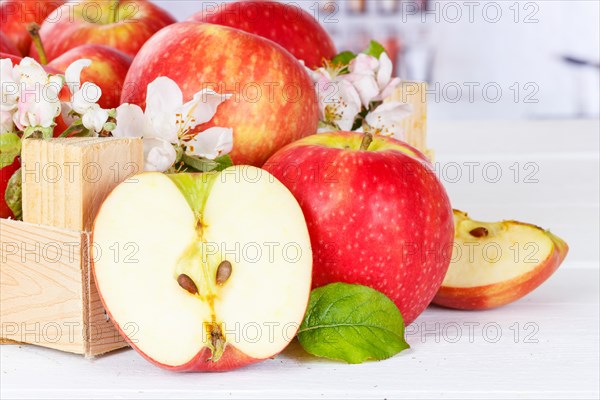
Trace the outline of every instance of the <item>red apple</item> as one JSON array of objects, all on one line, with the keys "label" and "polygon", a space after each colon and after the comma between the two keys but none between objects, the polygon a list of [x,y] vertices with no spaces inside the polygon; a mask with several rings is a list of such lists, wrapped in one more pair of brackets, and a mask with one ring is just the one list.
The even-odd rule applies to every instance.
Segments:
[{"label": "red apple", "polygon": [[427,158],[414,148],[403,142],[381,136],[375,136],[369,145],[369,137],[359,133],[337,132],[307,137],[283,148],[267,161],[264,168],[286,185],[300,203],[307,221],[313,252],[313,288],[336,282],[367,285],[384,293],[398,306],[406,323],[411,323],[428,305],[441,285],[449,264],[454,230],[449,199]]},{"label": "red apple", "polygon": [[214,3],[213,7],[205,6],[202,11],[190,17],[189,21],[204,22],[232,27],[267,38],[281,45],[299,60],[303,60],[309,69],[321,66],[324,60],[332,59],[337,53],[335,46],[330,36],[315,18],[295,4],[287,4],[269,1],[245,1],[232,3]]},{"label": "red apple", "polygon": [[[302,321],[309,299],[312,259],[309,235],[301,209],[291,193],[267,172],[248,166],[236,166],[217,173],[167,175],[160,173],[141,174],[117,186],[102,205],[93,227],[93,271],[102,301],[112,321],[134,348],[150,361],[164,368],[177,371],[222,371],[234,369],[272,357],[285,348],[294,337]],[[124,250],[123,257],[110,255],[115,247]]]},{"label": "red apple", "polygon": [[64,0],[3,0],[0,4],[0,31],[8,37],[20,52],[13,54],[24,55],[28,55],[30,47],[31,41],[27,28],[29,23],[34,22],[41,24],[48,15],[59,6],[64,3]]},{"label": "red apple", "polygon": [[0,32],[0,53],[8,54],[20,57],[22,55],[12,42],[4,33]]},{"label": "red apple", "polygon": [[233,127],[234,146],[231,156],[235,163],[261,166],[269,156],[288,143],[316,132],[318,123],[318,113],[316,93],[310,77],[301,64],[289,53],[273,42],[239,30],[210,24],[185,22],[172,25],[160,31],[147,42],[135,58],[125,81],[122,99],[122,103],[135,103],[145,108],[146,86],[159,76],[166,76],[178,83],[182,90],[185,100],[190,100],[195,93],[205,89],[212,89],[221,93],[232,93],[232,97],[220,106],[212,121],[199,127],[200,131],[211,126]]},{"label": "red apple", "polygon": [[[172,16],[157,6],[146,0],[99,1],[95,0],[74,0],[64,4],[49,15],[42,24],[40,34],[45,46],[45,50],[49,61],[53,60],[70,49],[86,44],[98,44],[112,47],[129,55],[134,56],[145,42],[155,33],[162,28],[175,22]],[[33,45],[31,51],[31,55],[38,55]]]},{"label": "red apple", "polygon": [[48,66],[57,70],[64,72],[70,64],[79,59],[89,59],[93,62],[90,66],[83,69],[81,75],[81,82],[91,82],[97,84],[102,90],[102,96],[97,104],[104,108],[116,108],[120,103],[120,97],[126,75],[132,61],[131,57],[113,48],[100,45],[83,45],[68,51],[50,62]]},{"label": "red apple", "polygon": [[16,157],[11,165],[5,166],[4,168],[0,168],[0,218],[5,218],[14,217],[12,210],[8,206],[5,200],[5,193],[10,179],[16,170],[17,171],[20,167],[20,161],[18,157]]},{"label": "red apple", "polygon": [[534,225],[515,221],[507,221],[492,223],[471,220],[466,213],[454,210],[455,230],[455,243],[450,266],[440,289],[433,300],[435,304],[445,307],[468,310],[480,310],[501,306],[519,299],[534,290],[553,274],[564,260],[568,252],[568,245],[563,240],[547,231]]}]

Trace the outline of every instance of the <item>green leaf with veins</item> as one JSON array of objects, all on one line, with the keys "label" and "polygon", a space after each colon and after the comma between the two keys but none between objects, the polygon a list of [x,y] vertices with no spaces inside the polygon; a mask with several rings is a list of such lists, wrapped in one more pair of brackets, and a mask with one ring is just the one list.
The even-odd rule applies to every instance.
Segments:
[{"label": "green leaf with veins", "polygon": [[382,53],[386,52],[386,51],[383,45],[382,45],[376,41],[372,40],[369,45],[369,47],[363,53],[374,57],[378,59],[381,55]]},{"label": "green leaf with veins", "polygon": [[401,313],[393,302],[383,294],[369,287],[342,283],[334,283],[311,291],[308,309],[298,332],[299,342],[306,351],[314,355],[348,362],[354,364],[361,363],[367,360],[382,360],[393,356],[409,347],[404,338],[404,323]]},{"label": "green leaf with veins", "polygon": [[13,133],[5,133],[0,135],[0,169],[13,164],[15,157],[19,156],[21,151],[21,140],[17,134]]}]

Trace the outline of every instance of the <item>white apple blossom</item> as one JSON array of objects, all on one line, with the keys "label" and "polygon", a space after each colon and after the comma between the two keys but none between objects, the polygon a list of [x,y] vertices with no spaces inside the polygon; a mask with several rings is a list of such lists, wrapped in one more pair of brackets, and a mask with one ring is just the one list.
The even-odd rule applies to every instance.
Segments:
[{"label": "white apple blossom", "polygon": [[372,101],[382,101],[389,97],[400,82],[400,79],[391,77],[393,66],[391,61],[387,53],[383,52],[378,59],[372,56],[365,54],[360,54],[354,59],[350,63],[348,67],[349,74],[343,76],[353,84],[360,96],[363,105],[367,108]]},{"label": "white apple blossom", "polygon": [[95,84],[90,82],[86,82],[81,85],[80,80],[81,71],[86,67],[90,66],[92,62],[88,59],[81,59],[72,63],[65,71],[65,80],[71,94],[70,101],[65,103],[65,119],[72,123],[72,117],[68,117],[69,112],[74,112],[81,116],[83,126],[89,130],[98,133],[102,131],[106,122],[108,121],[109,115],[108,110],[103,109],[97,104],[102,94],[101,88]]},{"label": "white apple blossom", "polygon": [[356,56],[346,65],[335,65],[329,64],[314,71],[309,70],[318,94],[321,124],[320,122],[319,133],[335,130],[351,130],[355,125],[360,125],[356,131],[367,130],[371,133],[394,137],[398,139],[403,139],[403,131],[400,121],[411,113],[411,109],[409,105],[399,102],[384,102],[393,92],[400,82],[400,78],[392,78],[392,63],[388,55],[384,52],[378,58],[364,53]]},{"label": "white apple blossom", "polygon": [[311,71],[311,76],[316,87],[319,105],[320,119],[323,123],[318,132],[325,132],[338,129],[347,131],[351,130],[357,115],[361,109],[361,101],[358,93],[352,84],[335,71],[323,68],[320,68],[315,71]]},{"label": "white apple blossom", "polygon": [[401,125],[401,121],[412,113],[412,108],[409,104],[393,101],[385,102],[368,113],[365,119],[370,133],[386,136],[390,136],[399,140],[405,140],[403,129]]},{"label": "white apple blossom", "polygon": [[59,98],[59,94],[63,86],[63,80],[60,76],[48,74],[41,65],[31,58],[27,57],[21,61],[19,65],[14,66],[12,70],[12,81],[18,85],[19,96],[17,102],[17,107],[13,115],[13,122],[19,130],[24,130],[29,127],[33,127],[50,128],[55,124],[54,120],[61,113],[61,104]]},{"label": "white apple blossom", "polygon": [[212,159],[228,153],[232,150],[233,141],[232,137],[233,131],[229,128],[214,127],[199,133],[192,132],[196,126],[210,121],[215,114],[219,105],[232,95],[219,94],[207,88],[195,94],[189,102],[183,103],[183,94],[177,84],[168,77],[159,77],[147,86],[146,107],[145,112],[137,105],[125,103],[116,108],[116,127],[111,133],[116,137],[142,137],[144,142],[145,164],[145,170],[163,172],[170,168],[176,160],[177,154],[173,145],[185,147],[186,154]]}]

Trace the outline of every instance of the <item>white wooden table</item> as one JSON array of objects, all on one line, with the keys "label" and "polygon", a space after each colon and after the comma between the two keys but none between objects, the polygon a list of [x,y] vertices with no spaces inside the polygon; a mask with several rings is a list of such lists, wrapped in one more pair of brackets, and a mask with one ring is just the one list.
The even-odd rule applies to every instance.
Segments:
[{"label": "white wooden table", "polygon": [[599,290],[598,233],[599,175],[598,160],[600,129],[598,121],[553,121],[549,122],[526,122],[434,123],[431,127],[431,141],[441,167],[452,162],[498,162],[504,171],[515,162],[533,162],[538,164],[537,183],[500,181],[493,183],[475,179],[473,183],[445,182],[455,206],[482,218],[519,218],[551,228],[571,244],[571,253],[559,271],[535,292],[517,302],[502,308],[483,312],[461,312],[431,307],[407,329],[407,339],[412,348],[389,360],[353,366],[314,358],[308,355],[295,342],[276,358],[241,370],[220,374],[175,374],[152,366],[131,350],[124,350],[91,360],[77,356],[31,346],[1,346],[0,398],[8,398],[259,398],[547,398],[599,398]]}]

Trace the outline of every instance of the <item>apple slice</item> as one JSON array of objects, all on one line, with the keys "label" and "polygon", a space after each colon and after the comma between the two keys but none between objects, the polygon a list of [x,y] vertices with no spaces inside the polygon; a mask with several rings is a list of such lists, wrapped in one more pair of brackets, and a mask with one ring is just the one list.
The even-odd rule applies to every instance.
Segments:
[{"label": "apple slice", "polygon": [[158,173],[141,174],[119,185],[104,202],[96,219],[93,234],[93,264],[96,283],[109,316],[131,345],[150,361],[162,367],[180,371],[220,371],[233,369],[274,356],[287,346],[294,337],[306,310],[311,285],[312,255],[307,227],[300,207],[290,192],[268,172],[254,167],[236,166],[216,173],[166,175]]},{"label": "apple slice", "polygon": [[434,298],[433,303],[445,307],[469,310],[487,309],[504,305],[521,298],[535,289],[554,273],[567,255],[568,245],[563,240],[547,231],[534,225],[515,221],[508,221],[489,223],[471,220],[466,213],[454,209],[455,239],[451,263],[440,289]]}]

